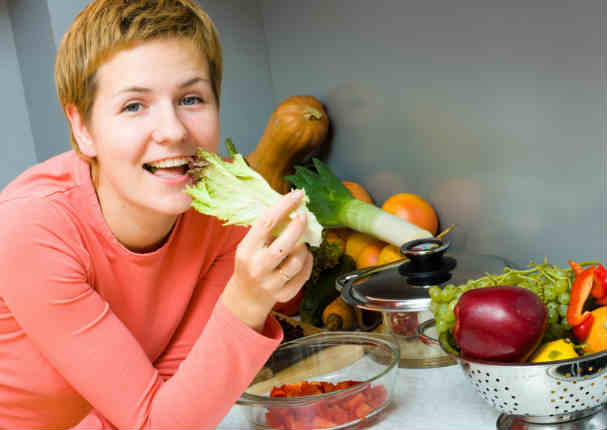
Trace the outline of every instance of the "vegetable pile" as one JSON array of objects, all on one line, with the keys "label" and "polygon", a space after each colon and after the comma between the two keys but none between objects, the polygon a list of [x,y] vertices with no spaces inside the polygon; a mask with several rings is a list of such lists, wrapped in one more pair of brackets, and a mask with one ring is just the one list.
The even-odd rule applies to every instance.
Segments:
[{"label": "vegetable pile", "polygon": [[[329,428],[365,418],[376,409],[384,405],[387,398],[387,393],[383,385],[367,386],[364,390],[350,396],[334,399],[323,399],[310,405],[301,407],[276,407],[268,408],[266,415],[266,423],[269,427],[277,429]],[[333,392],[339,390],[349,388],[360,384],[360,381],[343,381],[336,384],[330,382],[305,381],[295,384],[287,384],[273,388],[270,394],[271,397],[281,397],[285,398],[307,396]]]},{"label": "vegetable pile", "polygon": [[[551,356],[556,360],[570,355],[569,346],[578,354],[587,354],[607,350],[607,329],[605,318],[607,290],[607,279],[605,268],[598,262],[570,263],[570,268],[561,268],[546,261],[542,264],[531,262],[526,270],[507,268],[500,274],[487,274],[483,277],[460,285],[449,284],[443,287],[434,286],[429,289],[431,300],[430,309],[436,320],[436,327],[443,345],[456,346],[462,353],[486,360],[521,362],[528,360],[538,363],[538,357],[544,360]],[[480,330],[492,335],[492,341],[502,341],[498,347],[519,349],[509,357],[495,357],[497,346],[487,344],[486,348],[477,350],[472,354],[467,350],[470,345],[461,339],[466,336],[476,336]],[[498,297],[498,290],[514,287],[534,294],[542,306],[534,305],[527,315],[538,315],[533,323],[526,323],[520,314],[521,298],[526,294],[516,293],[516,298]],[[529,350],[523,351],[523,338],[532,334],[538,335],[540,345],[526,346]],[[530,332],[517,334],[512,328],[520,326]],[[491,308],[491,312],[474,311],[474,307]],[[465,317],[462,309],[476,314],[473,318]],[[545,308],[545,327],[537,329],[543,325],[541,307]],[[549,353],[558,347],[558,353]]]}]

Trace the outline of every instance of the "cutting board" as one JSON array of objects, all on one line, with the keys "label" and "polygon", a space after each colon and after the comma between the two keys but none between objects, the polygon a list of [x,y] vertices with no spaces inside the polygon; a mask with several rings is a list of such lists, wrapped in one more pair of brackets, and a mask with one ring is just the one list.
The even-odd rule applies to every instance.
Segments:
[{"label": "cutting board", "polygon": [[[271,390],[273,386],[300,382],[306,380],[310,381],[315,375],[322,375],[339,369],[355,362],[363,356],[364,351],[362,346],[350,345],[341,345],[323,349],[313,355],[309,356],[289,367],[274,374],[269,367],[264,367],[258,374],[246,392],[253,394],[264,394]],[[284,315],[279,313],[273,312],[274,316],[282,319],[295,326],[301,326],[304,336],[308,336],[317,333],[328,332],[328,330],[314,326],[308,323],[302,322],[295,318]]]},{"label": "cutting board", "polygon": [[264,368],[271,372],[260,378],[259,382],[254,382],[246,391],[251,394],[262,395],[270,391],[275,386],[296,383],[304,381],[312,381],[317,376],[336,371],[357,361],[364,355],[364,347],[361,345],[339,345],[320,350],[318,353],[314,354],[275,374],[272,374],[270,368]]}]

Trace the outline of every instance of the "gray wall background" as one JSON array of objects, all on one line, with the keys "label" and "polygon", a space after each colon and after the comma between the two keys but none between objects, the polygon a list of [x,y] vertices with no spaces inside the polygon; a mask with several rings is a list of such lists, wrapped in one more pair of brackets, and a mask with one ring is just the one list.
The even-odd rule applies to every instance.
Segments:
[{"label": "gray wall background", "polygon": [[[379,204],[396,192],[411,192],[425,197],[437,210],[442,226],[458,224],[450,236],[455,250],[502,255],[522,264],[545,259],[564,266],[568,259],[605,261],[605,40],[605,0],[456,0],[306,0],[200,0],[219,28],[225,57],[221,119],[224,138],[230,136],[242,153],[253,149],[274,107],[284,98],[301,93],[312,94],[325,103],[334,129],[327,160],[338,176],[363,184]],[[0,188],[28,166],[69,148],[67,128],[55,98],[52,71],[56,47],[72,20],[87,0],[0,0],[0,84],[3,95],[0,112],[8,153],[1,161]]]}]

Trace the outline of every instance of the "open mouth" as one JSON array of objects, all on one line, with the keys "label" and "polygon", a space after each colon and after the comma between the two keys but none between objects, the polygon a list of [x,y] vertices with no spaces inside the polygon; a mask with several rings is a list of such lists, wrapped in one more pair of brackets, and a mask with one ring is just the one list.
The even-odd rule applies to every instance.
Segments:
[{"label": "open mouth", "polygon": [[151,163],[144,163],[143,168],[153,174],[174,175],[174,176],[183,175],[188,172],[190,163],[192,159],[191,157],[181,157],[177,158],[166,159],[157,161]]}]

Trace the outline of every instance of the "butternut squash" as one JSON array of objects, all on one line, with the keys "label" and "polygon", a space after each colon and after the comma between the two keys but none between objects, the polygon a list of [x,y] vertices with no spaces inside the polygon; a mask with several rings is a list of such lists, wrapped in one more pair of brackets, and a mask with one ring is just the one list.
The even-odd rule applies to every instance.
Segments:
[{"label": "butternut squash", "polygon": [[278,105],[272,114],[262,136],[254,150],[246,156],[247,161],[251,167],[263,176],[273,189],[282,194],[287,193],[292,185],[283,178],[293,173],[293,167],[301,162],[324,142],[328,134],[329,120],[322,103],[314,97],[309,95],[297,95],[286,99]]}]

